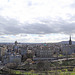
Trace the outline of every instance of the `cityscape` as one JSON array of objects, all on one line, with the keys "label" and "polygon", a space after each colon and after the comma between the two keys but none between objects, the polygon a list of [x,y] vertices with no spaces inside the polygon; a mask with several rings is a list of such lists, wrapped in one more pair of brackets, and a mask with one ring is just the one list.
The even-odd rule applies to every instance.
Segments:
[{"label": "cityscape", "polygon": [[[10,74],[14,74],[18,73],[15,71],[20,71],[20,73],[24,74],[25,72],[30,71],[31,71],[31,74],[30,75],[32,75],[32,73],[38,72],[41,71],[41,72],[44,71],[51,71],[62,70],[63,73],[63,70],[66,74],[66,70],[71,71],[71,72],[74,71],[75,71],[75,46],[73,43],[72,45],[71,35],[69,38],[68,44],[60,43],[36,43],[38,44],[33,43],[29,44],[19,43],[16,41],[15,42],[10,44],[10,43],[5,44],[7,43],[0,44],[0,70],[4,73],[8,72]],[[49,72],[48,75],[50,75]],[[48,72],[44,72],[46,73]],[[56,73],[55,71],[54,73]],[[70,74],[72,73],[68,73]]]},{"label": "cityscape", "polygon": [[0,0],[0,75],[75,75],[75,0]]}]

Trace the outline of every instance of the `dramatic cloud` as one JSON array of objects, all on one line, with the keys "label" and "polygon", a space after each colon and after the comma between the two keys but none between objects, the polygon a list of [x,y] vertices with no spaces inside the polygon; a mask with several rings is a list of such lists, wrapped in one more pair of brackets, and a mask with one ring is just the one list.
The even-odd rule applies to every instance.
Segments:
[{"label": "dramatic cloud", "polygon": [[[9,41],[13,41],[18,39],[19,41],[23,41],[25,39],[26,39],[25,41],[30,42],[28,41],[32,42],[36,41],[37,42],[42,41],[40,42],[45,42],[44,38],[48,43],[49,39],[48,37],[50,33],[51,37],[50,35],[51,38],[52,35],[51,34],[53,34],[57,37],[55,34],[60,35],[58,34],[64,35],[65,33],[65,38],[67,34],[72,35],[74,35],[75,31],[75,9],[74,11],[75,5],[75,0],[17,0],[19,1],[15,0],[0,0],[0,33],[1,37],[0,37],[1,39],[6,38],[8,40],[7,38],[11,38],[10,39]],[[34,35],[36,37],[33,37],[33,33]],[[64,36],[60,37],[63,38],[63,37]],[[43,37],[44,39],[41,38]],[[18,37],[19,35],[19,39]],[[56,37],[55,39],[57,39]],[[31,40],[28,40],[29,39]],[[52,42],[52,39],[51,40]]]},{"label": "dramatic cloud", "polygon": [[15,35],[23,33],[24,35],[24,33],[27,34],[43,34],[58,33],[71,34],[75,33],[75,22],[72,22],[68,20],[69,21],[62,20],[61,18],[56,20],[57,21],[49,20],[50,19],[46,20],[39,20],[38,22],[30,24],[31,23],[21,23],[18,21],[14,19],[10,19],[4,18],[0,16],[0,34],[12,34],[10,35],[14,34],[12,35],[17,34]]}]

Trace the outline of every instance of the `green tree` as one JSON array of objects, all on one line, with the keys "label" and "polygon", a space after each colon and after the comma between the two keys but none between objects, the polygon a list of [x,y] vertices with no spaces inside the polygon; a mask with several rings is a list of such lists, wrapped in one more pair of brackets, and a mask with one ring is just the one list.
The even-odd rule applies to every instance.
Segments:
[{"label": "green tree", "polygon": [[37,70],[38,70],[42,71],[44,67],[45,63],[44,65],[44,62],[40,61],[37,63]]},{"label": "green tree", "polygon": [[27,58],[33,58],[33,54],[32,53],[28,53],[26,54]]},{"label": "green tree", "polygon": [[43,69],[46,71],[50,70],[50,65],[51,63],[47,61],[46,62],[45,60]]},{"label": "green tree", "polygon": [[24,69],[27,71],[31,70],[30,69],[30,64],[28,62],[24,65]]}]

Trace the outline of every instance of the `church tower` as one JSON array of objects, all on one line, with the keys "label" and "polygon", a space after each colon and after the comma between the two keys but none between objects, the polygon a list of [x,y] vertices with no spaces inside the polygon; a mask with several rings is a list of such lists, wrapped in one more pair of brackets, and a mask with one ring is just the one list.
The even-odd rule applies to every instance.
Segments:
[{"label": "church tower", "polygon": [[15,46],[17,46],[17,41],[15,41]]},{"label": "church tower", "polygon": [[72,45],[72,42],[71,37],[70,35],[69,45]]},{"label": "church tower", "polygon": [[18,50],[18,45],[16,44],[18,44],[16,40],[15,43],[13,47],[13,49],[16,53],[20,52]]}]

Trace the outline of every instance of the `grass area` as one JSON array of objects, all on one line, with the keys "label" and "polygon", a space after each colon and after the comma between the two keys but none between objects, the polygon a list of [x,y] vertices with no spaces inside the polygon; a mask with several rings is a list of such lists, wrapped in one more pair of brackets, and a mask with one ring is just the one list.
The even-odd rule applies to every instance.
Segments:
[{"label": "grass area", "polygon": [[63,55],[61,54],[59,54],[58,57],[63,57]]},{"label": "grass area", "polygon": [[3,71],[0,71],[0,75],[2,72]]},{"label": "grass area", "polygon": [[[68,71],[67,69],[59,70],[47,71],[37,73],[33,72],[28,71],[30,72],[21,71],[13,70],[12,72],[15,74],[20,74],[24,75],[22,74],[27,75],[48,75],[46,74],[51,75],[75,75],[75,67],[73,71]],[[64,72],[63,73],[63,71],[64,71]]]},{"label": "grass area", "polygon": [[[28,71],[16,70],[12,70],[12,69],[8,71],[10,74],[14,74],[17,75],[15,74],[20,75],[75,75],[75,69],[74,67],[73,71],[68,71],[68,69],[57,70],[45,71],[37,72],[33,70],[32,71]],[[2,72],[3,71],[0,71],[0,75]]]}]

